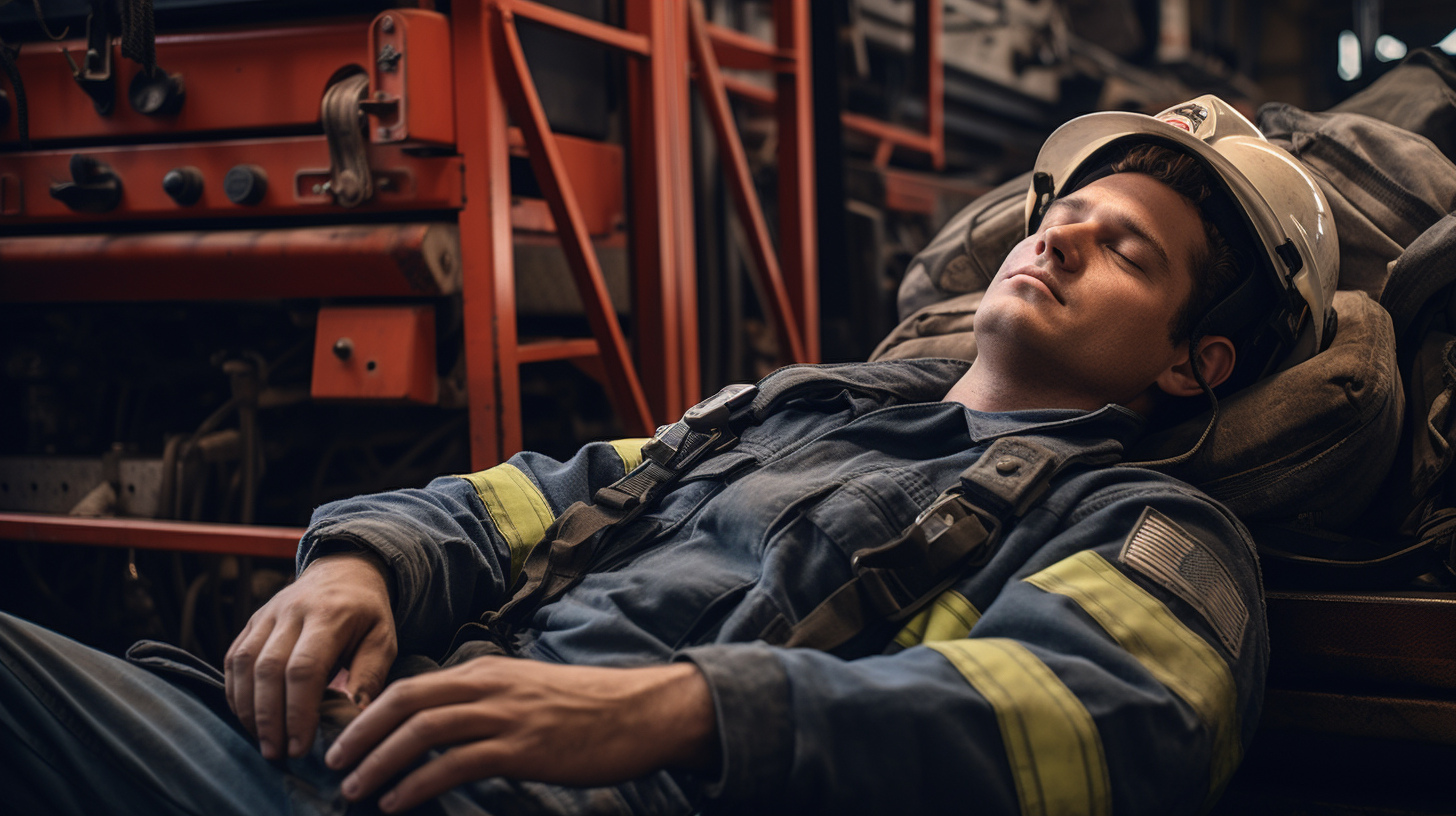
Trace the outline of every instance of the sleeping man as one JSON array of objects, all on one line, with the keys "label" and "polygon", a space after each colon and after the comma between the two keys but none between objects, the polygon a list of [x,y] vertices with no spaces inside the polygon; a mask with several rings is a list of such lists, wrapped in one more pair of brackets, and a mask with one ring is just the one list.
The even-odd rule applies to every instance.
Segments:
[{"label": "sleeping man", "polygon": [[1219,794],[1250,741],[1260,708],[1268,647],[1254,548],[1239,521],[1192,486],[1120,459],[1150,419],[1314,354],[1327,340],[1337,261],[1333,228],[1319,190],[1301,167],[1217,98],[1202,97],[1156,116],[1098,113],[1065,124],[1043,146],[1027,201],[1028,234],[1006,258],[977,311],[975,363],[939,359],[786,368],[752,387],[730,387],[648,441],[592,443],[565,464],[527,453],[487,471],[320,507],[298,549],[299,578],[256,613],[228,652],[223,673],[162,644],[138,644],[124,662],[11,618],[0,620],[0,775],[9,800],[35,812],[252,814],[353,812],[359,807],[452,814],[777,812],[1194,813]]}]

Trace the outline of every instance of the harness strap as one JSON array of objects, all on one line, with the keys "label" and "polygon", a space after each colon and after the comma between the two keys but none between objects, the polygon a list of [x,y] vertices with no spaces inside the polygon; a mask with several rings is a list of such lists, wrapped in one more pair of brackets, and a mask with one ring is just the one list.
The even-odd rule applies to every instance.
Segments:
[{"label": "harness strap", "polygon": [[499,610],[488,612],[480,620],[500,641],[507,641],[510,630],[538,608],[555,599],[580,580],[594,562],[603,532],[630,520],[655,503],[680,476],[704,458],[735,445],[750,405],[759,392],[754,385],[734,384],[689,410],[680,422],[664,427],[643,447],[644,462],[620,480],[597,491],[593,503],[575,502],[553,523],[527,557],[510,598]]},{"label": "harness strap", "polygon": [[856,575],[793,626],[780,616],[767,627],[760,637],[770,644],[830,651],[840,647],[878,621],[906,621],[969,572],[985,565],[996,551],[1007,523],[1029,511],[1044,495],[1053,478],[1075,463],[1088,462],[1104,463],[1117,457],[1113,451],[1065,455],[1029,439],[1006,437],[995,440],[982,456],[961,474],[958,485],[943,493],[900,536],[885,544],[856,551],[850,562]]},{"label": "harness strap", "polygon": [[485,636],[504,646],[510,643],[512,631],[543,605],[551,602],[577,583],[595,563],[606,534],[655,504],[686,472],[706,458],[734,447],[743,428],[759,423],[787,400],[843,390],[877,397],[888,402],[918,402],[942,398],[947,378],[964,372],[965,362],[927,359],[880,380],[868,379],[860,366],[798,365],[781,369],[758,385],[732,384],[687,411],[679,422],[661,427],[643,449],[644,461],[620,480],[595,492],[594,503],[575,502],[556,519],[526,558],[509,599],[497,610],[486,612],[477,623],[467,624],[456,636],[457,641],[469,630],[472,637]]}]

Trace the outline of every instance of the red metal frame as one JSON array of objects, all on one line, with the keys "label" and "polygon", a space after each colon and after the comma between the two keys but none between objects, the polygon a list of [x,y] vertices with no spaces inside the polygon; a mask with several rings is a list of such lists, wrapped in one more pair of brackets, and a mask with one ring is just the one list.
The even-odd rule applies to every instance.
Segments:
[{"label": "red metal frame", "polygon": [[434,307],[427,305],[383,305],[321,308],[317,315],[310,393],[314,399],[354,399],[361,398],[407,400],[424,404],[437,404],[439,395],[435,349],[436,340]]},{"label": "red metal frame", "polygon": [[[690,39],[699,88],[715,133],[738,219],[746,234],[758,279],[770,303],[764,304],[773,315],[781,355],[792,361],[818,361],[816,248],[814,241],[812,130],[808,17],[806,0],[775,0],[774,11],[778,48],[708,23],[700,0],[692,0]],[[772,65],[777,79],[775,98],[779,137],[780,254],[776,255],[727,97],[727,87],[719,65],[715,43],[728,43],[728,52],[738,65]]]},{"label": "red metal frame", "polygon": [[458,262],[447,234],[437,243],[429,238],[432,232],[454,233],[455,226],[444,222],[254,230],[183,231],[150,233],[19,237],[0,240],[0,289],[6,302],[237,300],[268,298],[409,297],[453,294],[460,290]]},{"label": "red metal frame", "polygon": [[[713,54],[684,0],[627,0],[621,30],[525,0],[456,0],[449,25],[456,157],[405,157],[394,144],[370,145],[371,167],[414,159],[438,170],[444,192],[428,200],[442,209],[458,209],[460,254],[448,265],[458,278],[425,268],[423,231],[440,224],[6,239],[0,240],[0,258],[19,273],[45,265],[44,281],[71,281],[64,287],[6,288],[5,300],[181,298],[384,296],[462,292],[472,459],[476,467],[490,466],[521,447],[519,365],[546,360],[569,360],[605,382],[629,433],[651,433],[654,416],[674,416],[699,397],[690,153],[689,52],[699,53],[699,77],[717,77],[718,137],[746,178],[746,164]],[[780,190],[782,260],[775,258],[752,182],[739,184],[740,211],[749,217],[791,360],[815,360],[817,327],[813,225],[807,0],[776,0],[777,46],[721,30],[713,34],[729,63],[771,67],[777,75],[784,181]],[[630,56],[628,171],[640,371],[634,368],[593,249],[592,234],[610,236],[623,218],[619,183],[622,152],[550,132],[514,30],[519,17],[618,48]],[[318,100],[328,77],[311,87],[307,78],[327,65],[366,65],[373,56],[357,48],[369,28],[378,43],[383,29],[376,21],[297,29],[330,37],[322,50],[275,48],[314,67],[301,73],[282,60],[277,66],[290,75],[260,88],[235,86],[236,108],[227,115],[192,101],[170,120],[140,118],[121,100],[112,119],[66,114],[33,118],[33,139],[316,125]],[[0,514],[0,538],[289,556],[301,532],[294,529]],[[593,337],[523,341],[516,332],[513,249],[520,228],[556,231],[581,292]],[[277,171],[293,183],[273,186],[268,199],[245,213],[280,213],[329,203],[307,173]],[[141,180],[183,163],[176,144],[91,151],[104,161],[148,161],[121,174]],[[159,59],[164,68],[200,78],[212,77],[192,56],[205,53],[211,34],[195,38],[159,38]],[[111,218],[176,216],[182,208],[136,182]],[[30,179],[32,172],[58,173],[62,151],[0,176],[0,212],[22,187],[45,186],[61,178]],[[511,197],[509,157],[523,153],[530,158],[548,210]],[[318,136],[246,141],[246,145],[295,145],[324,173],[328,151]],[[147,266],[162,255],[190,258],[215,276],[188,278],[177,268]],[[235,32],[223,38],[245,48],[300,34],[290,31]],[[210,184],[200,205],[184,215],[225,215],[244,209],[213,198],[218,185]],[[196,166],[198,151],[218,152],[203,175],[223,167],[228,142],[190,148],[184,166]],[[116,285],[98,288],[86,265],[104,256]],[[268,90],[285,88],[281,103],[260,114]],[[376,199],[378,209],[406,209],[384,190]],[[10,225],[48,216],[39,204]],[[38,46],[30,57],[60,58],[53,47]],[[53,92],[79,93],[66,74]],[[400,128],[385,136],[374,129],[372,141],[393,141]],[[425,128],[438,136],[441,119]],[[507,109],[520,129],[508,127]]]},{"label": "red metal frame", "polygon": [[[366,68],[369,18],[363,17],[325,24],[159,35],[156,39],[157,64],[167,72],[182,74],[187,98],[178,114],[153,118],[133,111],[126,98],[128,84],[141,67],[120,56],[119,44],[113,43],[112,67],[118,96],[111,116],[99,116],[73,78],[62,49],[79,60],[86,50],[85,39],[23,44],[16,62],[29,98],[29,128],[31,140],[175,134],[208,131],[264,131],[279,128],[318,127],[319,102],[332,77],[347,65]],[[18,120],[13,114],[0,131],[0,143],[18,141]],[[0,83],[15,98],[2,71]]]},{"label": "red metal frame", "polygon": [[[880,140],[873,159],[876,166],[887,167],[896,146],[928,154],[935,168],[943,170],[945,163],[944,130],[944,76],[940,33],[944,10],[938,0],[917,0],[916,13],[927,15],[931,34],[927,47],[925,84],[927,88],[925,132],[919,132],[865,115],[845,112],[840,115],[845,128]],[[709,23],[706,30],[724,66],[731,68],[774,70],[770,66],[785,58],[785,53],[751,37]],[[722,76],[722,85],[733,95],[766,107],[777,107],[781,90],[763,87],[734,77]],[[776,12],[785,0],[779,0]]]},{"label": "red metal frame", "polygon": [[928,30],[925,85],[926,89],[926,131],[920,132],[862,115],[844,111],[841,120],[844,127],[880,140],[873,162],[880,167],[887,167],[896,146],[928,154],[936,171],[945,168],[944,126],[944,75],[941,42],[944,10],[942,0],[916,0],[915,14]]},{"label": "red metal frame", "polygon": [[512,8],[517,3],[492,3],[492,44],[503,95],[512,116],[519,124],[528,146],[529,156],[539,184],[551,210],[592,331],[598,343],[607,373],[609,393],[629,433],[649,434],[655,426],[618,320],[571,181],[533,83],[517,33]]},{"label": "red metal frame", "polygon": [[304,530],[300,528],[127,519],[98,519],[42,514],[0,512],[0,540],[26,541],[220,553],[290,559],[294,557]]},{"label": "red metal frame", "polygon": [[[104,223],[125,220],[168,218],[232,218],[342,210],[321,186],[330,179],[328,143],[322,135],[280,138],[0,153],[0,177],[6,180],[0,212],[0,227],[37,223]],[[354,212],[460,208],[462,199],[461,162],[460,157],[420,157],[407,154],[401,145],[366,145],[365,150],[376,181],[374,196]],[[71,180],[69,161],[77,152],[107,164],[122,181],[122,202],[112,211],[98,214],[76,213],[49,195],[50,184]],[[268,185],[262,200],[253,205],[236,205],[224,195],[223,178],[236,165],[250,165],[263,169]],[[170,169],[190,166],[200,171],[204,182],[200,200],[183,207],[164,193],[161,180]],[[20,195],[11,197],[12,183]]]}]

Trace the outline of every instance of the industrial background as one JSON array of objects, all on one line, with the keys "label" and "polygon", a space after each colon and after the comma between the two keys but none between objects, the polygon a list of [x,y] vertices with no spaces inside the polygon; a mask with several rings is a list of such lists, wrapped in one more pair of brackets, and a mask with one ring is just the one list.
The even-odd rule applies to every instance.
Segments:
[{"label": "industrial background", "polygon": [[[0,589],[0,607],[115,652],[141,636],[170,639],[216,662],[249,613],[287,581],[299,530],[319,503],[487,467],[525,448],[565,457],[588,439],[646,435],[725,383],[756,379],[783,363],[863,360],[896,323],[895,292],[908,261],[962,205],[1030,167],[1041,141],[1062,121],[1095,109],[1158,110],[1201,93],[1218,93],[1250,114],[1268,100],[1320,111],[1365,87],[1418,46],[1456,52],[1456,5],[1414,0],[612,0],[0,0]],[[1456,728],[1456,599],[1409,607],[1405,627],[1383,635],[1424,680],[1368,667],[1392,660],[1301,640],[1307,630],[1358,629],[1351,605],[1293,593],[1270,603],[1278,646],[1270,700],[1283,701],[1221,811],[1285,813],[1452,813]],[[1349,716],[1348,699],[1394,696],[1426,702],[1423,724]]]}]

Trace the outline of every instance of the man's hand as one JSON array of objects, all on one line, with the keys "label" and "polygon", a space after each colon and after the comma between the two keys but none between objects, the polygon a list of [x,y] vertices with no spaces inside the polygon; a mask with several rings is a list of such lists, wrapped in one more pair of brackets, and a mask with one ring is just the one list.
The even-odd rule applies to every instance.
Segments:
[{"label": "man's hand", "polygon": [[254,614],[225,656],[226,692],[230,706],[248,730],[258,738],[262,755],[270,760],[282,758],[285,744],[289,756],[300,757],[310,749],[318,722],[318,707],[327,684],[340,667],[348,669],[347,694],[364,700],[378,694],[398,650],[388,588],[382,568],[369,556],[341,554],[326,556],[310,564],[296,582],[284,589]]},{"label": "man's hand", "polygon": [[344,730],[325,758],[334,770],[359,763],[341,787],[351,801],[369,795],[432,747],[449,749],[416,769],[379,800],[387,813],[407,809],[465,782],[496,776],[582,786],[622,782],[664,767],[710,768],[716,763],[717,725],[710,691],[699,669],[687,663],[628,669],[571,666],[500,657],[483,657],[453,668],[395,682]]}]

